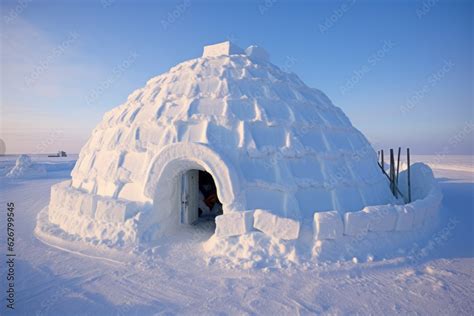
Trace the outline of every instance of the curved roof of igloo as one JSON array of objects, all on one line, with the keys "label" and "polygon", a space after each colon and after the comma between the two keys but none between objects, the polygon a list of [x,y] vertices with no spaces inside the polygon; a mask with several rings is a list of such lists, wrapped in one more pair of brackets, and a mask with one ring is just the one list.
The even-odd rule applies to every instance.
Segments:
[{"label": "curved roof of igloo", "polygon": [[238,169],[244,188],[244,204],[247,209],[262,208],[292,216],[309,216],[312,212],[336,209],[343,211],[359,210],[362,206],[387,203],[391,198],[386,181],[377,166],[375,153],[365,137],[353,126],[341,109],[333,105],[325,94],[304,84],[295,74],[285,72],[268,61],[268,55],[260,46],[249,47],[245,52],[227,42],[204,50],[202,57],[182,62],[164,73],[149,80],[144,87],[133,92],[125,103],[106,113],[82,151],[73,173],[73,186],[96,194],[134,200],[147,199],[140,192],[146,178],[147,168],[155,155],[169,144],[190,142],[205,144],[223,156]]}]

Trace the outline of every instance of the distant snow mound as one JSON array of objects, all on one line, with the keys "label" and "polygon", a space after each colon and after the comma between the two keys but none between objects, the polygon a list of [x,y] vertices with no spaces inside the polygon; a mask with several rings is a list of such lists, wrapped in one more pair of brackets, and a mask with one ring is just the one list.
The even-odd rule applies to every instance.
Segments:
[{"label": "distant snow mound", "polygon": [[14,167],[7,173],[6,177],[12,178],[25,177],[33,177],[40,176],[46,174],[46,170],[44,167],[40,166],[34,164],[31,159],[29,155],[21,154],[17,159]]}]

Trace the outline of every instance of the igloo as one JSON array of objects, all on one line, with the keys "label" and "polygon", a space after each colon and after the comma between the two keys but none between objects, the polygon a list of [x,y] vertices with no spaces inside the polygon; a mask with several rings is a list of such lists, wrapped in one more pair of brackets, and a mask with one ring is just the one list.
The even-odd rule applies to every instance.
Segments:
[{"label": "igloo", "polygon": [[[296,239],[300,223],[313,222],[315,212],[331,212],[327,220],[341,220],[344,214],[359,211],[369,206],[389,204],[394,201],[386,179],[378,167],[376,154],[364,135],[353,126],[342,110],[334,105],[325,94],[304,84],[295,74],[285,72],[270,62],[268,53],[262,47],[252,46],[243,50],[229,42],[206,46],[202,57],[182,62],[165,73],[149,80],[144,87],[133,92],[125,103],[106,113],[80,152],[71,180],[53,186],[48,211],[48,219],[68,234],[100,240],[113,245],[134,244],[155,240],[172,229],[179,230],[180,225],[193,223],[200,215],[203,196],[200,187],[200,177],[212,178],[223,214],[216,218],[216,233],[223,238],[258,230],[281,239]],[[339,233],[340,229],[323,233],[331,236]]]}]

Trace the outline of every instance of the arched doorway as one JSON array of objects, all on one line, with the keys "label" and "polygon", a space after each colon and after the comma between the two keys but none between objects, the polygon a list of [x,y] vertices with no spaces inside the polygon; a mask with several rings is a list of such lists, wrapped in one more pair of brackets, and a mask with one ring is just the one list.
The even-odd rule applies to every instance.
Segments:
[{"label": "arched doorway", "polygon": [[[198,184],[190,187],[198,193],[199,183],[199,171],[204,172],[203,177],[209,174],[216,188],[218,201],[222,204],[223,213],[230,211],[244,209],[243,195],[240,189],[239,177],[230,162],[215,151],[204,144],[188,143],[175,143],[165,147],[153,158],[147,171],[147,176],[144,186],[144,195],[152,200],[153,209],[146,221],[142,223],[144,231],[149,227],[154,227],[153,239],[170,230],[176,229],[176,225],[181,226],[181,207],[183,187],[183,177],[190,172],[198,173],[196,178]],[[193,214],[184,223],[193,223],[197,213]],[[215,225],[214,220],[206,222]],[[199,219],[199,211],[196,218]]]},{"label": "arched doorway", "polygon": [[214,221],[216,216],[223,214],[223,208],[218,196],[216,184],[211,174],[206,171],[194,169],[192,169],[183,173],[181,177],[180,191],[180,222],[183,224],[198,225],[202,225],[203,222]]}]

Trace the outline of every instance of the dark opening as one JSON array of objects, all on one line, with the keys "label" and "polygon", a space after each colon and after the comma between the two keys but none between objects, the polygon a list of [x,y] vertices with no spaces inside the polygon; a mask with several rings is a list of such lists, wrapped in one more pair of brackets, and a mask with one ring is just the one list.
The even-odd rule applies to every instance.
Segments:
[{"label": "dark opening", "polygon": [[212,177],[208,172],[204,171],[199,171],[199,197],[198,210],[199,218],[203,220],[214,220],[216,216],[223,214],[222,204],[219,200],[217,193],[217,189],[214,181]]}]

